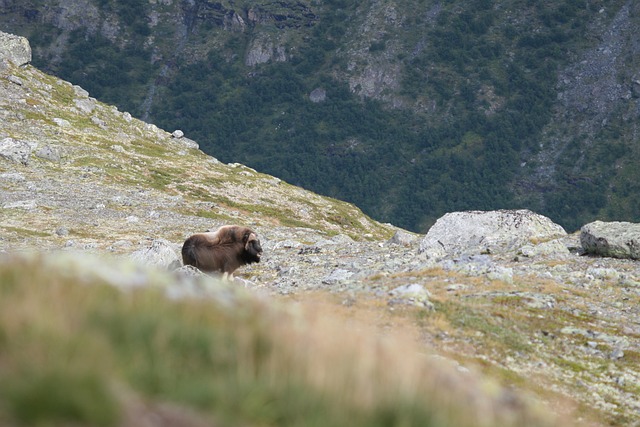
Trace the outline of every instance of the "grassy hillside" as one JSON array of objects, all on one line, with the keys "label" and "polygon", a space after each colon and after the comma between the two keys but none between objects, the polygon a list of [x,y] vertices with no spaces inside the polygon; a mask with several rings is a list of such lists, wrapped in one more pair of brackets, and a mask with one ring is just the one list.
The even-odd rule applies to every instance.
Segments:
[{"label": "grassy hillside", "polygon": [[[354,205],[314,194],[240,164],[225,164],[195,148],[192,141],[178,139],[153,125],[148,125],[90,97],[81,89],[31,67],[21,68],[9,66],[3,70],[3,77],[11,76],[22,83],[17,85],[4,78],[0,80],[1,104],[3,114],[2,135],[25,143],[30,153],[29,165],[20,165],[4,160],[0,164],[0,172],[7,175],[0,182],[3,191],[0,201],[5,242],[16,247],[59,245],[61,236],[55,230],[64,229],[76,244],[107,246],[119,241],[133,243],[140,237],[121,225],[126,223],[149,238],[156,236],[178,241],[193,231],[193,219],[205,230],[217,224],[236,221],[241,217],[243,223],[261,226],[305,227],[330,235],[345,232],[358,240],[390,237],[395,228],[375,222]],[[57,159],[37,154],[43,149],[56,154]],[[33,201],[32,209],[21,205]]]},{"label": "grassy hillside", "polygon": [[[177,426],[233,425],[322,426],[546,426],[557,425],[524,401],[505,406],[499,393],[491,394],[491,384],[479,381],[470,374],[463,376],[442,361],[425,357],[408,341],[378,337],[363,324],[351,323],[347,329],[335,313],[302,310],[290,311],[279,305],[267,304],[242,290],[211,279],[201,279],[202,296],[173,301],[164,296],[169,286],[186,286],[167,274],[151,270],[144,273],[130,264],[82,256],[4,256],[0,263],[0,423],[15,426],[49,425],[136,426],[148,417]],[[226,304],[220,304],[215,295],[227,293]]]}]

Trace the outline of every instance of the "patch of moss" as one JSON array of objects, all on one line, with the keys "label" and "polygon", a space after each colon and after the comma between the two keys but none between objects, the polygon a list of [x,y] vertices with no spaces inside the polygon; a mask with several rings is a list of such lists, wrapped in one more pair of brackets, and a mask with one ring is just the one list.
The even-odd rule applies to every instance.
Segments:
[{"label": "patch of moss", "polygon": [[176,188],[180,193],[187,197],[202,201],[209,200],[211,199],[211,193],[204,188],[197,186],[188,186],[181,184],[177,184]]},{"label": "patch of moss", "polygon": [[52,98],[53,101],[59,103],[63,105],[71,105],[73,101],[75,94],[73,87],[69,85],[53,83]]},{"label": "patch of moss", "polygon": [[588,370],[586,366],[578,361],[572,360],[564,356],[562,357],[553,357],[551,360],[553,363],[562,368],[570,371],[576,373],[580,373],[584,372]]},{"label": "patch of moss", "polygon": [[499,295],[490,297],[490,300],[495,304],[499,306],[508,307],[522,307],[523,305],[524,297],[517,295]]},{"label": "patch of moss", "polygon": [[43,121],[48,123],[52,123],[49,117],[42,113],[35,111],[31,109],[26,109],[21,111],[21,112],[26,120],[39,121]]},{"label": "patch of moss", "polygon": [[52,234],[38,230],[28,229],[18,227],[6,226],[2,226],[3,229],[9,232],[14,232],[20,236],[31,237],[48,237]]},{"label": "patch of moss", "polygon": [[111,426],[116,425],[120,417],[120,409],[118,405],[116,396],[110,391],[104,374],[97,371],[89,373],[79,373],[68,367],[60,368],[48,367],[37,372],[12,373],[4,379],[2,389],[7,388],[4,394],[6,406],[11,409],[12,416],[23,425],[62,425],[73,424],[82,425]]},{"label": "patch of moss", "polygon": [[108,237],[101,233],[96,233],[95,228],[91,231],[84,229],[72,228],[74,229],[69,229],[69,234],[76,237],[80,238],[95,239],[100,239]]},{"label": "patch of moss", "polygon": [[216,220],[222,220],[227,221],[232,220],[232,217],[223,213],[221,213],[217,211],[209,210],[205,210],[201,209],[192,214],[196,215],[194,216]]},{"label": "patch of moss", "polygon": [[444,314],[452,326],[468,331],[469,335],[473,332],[481,332],[490,345],[494,350],[528,352],[531,350],[531,345],[523,334],[515,328],[513,323],[507,318],[497,315],[493,312],[487,311],[485,307],[476,307],[451,301],[443,301],[445,302],[434,301],[437,312]]},{"label": "patch of moss", "polygon": [[225,197],[219,197],[218,199],[220,203],[230,208],[236,209],[246,213],[256,213],[262,216],[274,219],[282,225],[293,227],[300,227],[312,229],[321,230],[317,225],[311,224],[297,219],[295,213],[289,209],[280,208],[276,208],[272,206],[268,206],[255,204],[247,204],[237,202]]},{"label": "patch of moss", "polygon": [[25,100],[25,101],[27,105],[32,106],[41,105],[41,102],[38,100],[30,97]]},{"label": "patch of moss", "polygon": [[152,188],[159,189],[165,189],[167,185],[168,185],[176,181],[175,171],[168,168],[164,168],[160,169],[156,168],[150,168],[147,182]]},{"label": "patch of moss", "polygon": [[131,148],[136,152],[143,155],[154,158],[161,158],[166,157],[168,152],[166,147],[153,141],[146,139],[139,138],[134,140],[130,143]]},{"label": "patch of moss", "polygon": [[[636,367],[640,365],[640,351],[632,350],[624,350],[624,356],[617,362],[621,365],[628,365]],[[640,386],[636,386],[639,388],[640,390]]]}]

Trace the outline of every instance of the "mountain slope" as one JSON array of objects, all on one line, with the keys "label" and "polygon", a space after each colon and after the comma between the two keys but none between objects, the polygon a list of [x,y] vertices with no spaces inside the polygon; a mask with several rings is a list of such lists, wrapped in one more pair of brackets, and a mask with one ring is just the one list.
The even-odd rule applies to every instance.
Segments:
[{"label": "mountain slope", "polygon": [[[273,275],[296,279],[288,288],[306,287],[315,281],[313,272],[306,275],[276,253],[314,255],[322,250],[297,251],[304,241],[346,249],[353,258],[352,244],[364,251],[374,247],[388,255],[405,249],[380,246],[397,228],[372,221],[352,205],[311,193],[239,164],[226,165],[200,152],[192,141],[140,121],[88,96],[88,92],[27,65],[19,67],[3,58],[0,62],[0,281],[0,351],[0,421],[17,426],[38,424],[63,425],[139,426],[150,420],[174,426],[241,425],[325,425],[375,425],[393,419],[414,423],[477,425],[479,417],[486,424],[554,426],[554,418],[539,411],[527,398],[508,394],[521,407],[510,408],[483,387],[498,387],[493,382],[470,373],[460,378],[453,362],[425,359],[415,341],[379,337],[373,325],[348,321],[355,329],[344,330],[343,316],[328,307],[297,308],[259,295]],[[263,263],[251,272],[261,285],[244,280],[231,285],[206,276],[192,277],[132,263],[129,254],[149,251],[150,242],[164,242],[172,251],[188,234],[230,222],[250,224],[258,231],[268,252]],[[443,381],[449,382],[447,396],[456,395],[466,411],[451,410],[447,397],[440,402]],[[306,260],[307,269],[319,271],[347,258],[334,258],[317,266]],[[388,363],[402,353],[402,363]],[[378,263],[381,254],[369,254]]]},{"label": "mountain slope", "polygon": [[469,2],[414,1],[238,2],[198,0],[191,2],[161,2],[101,0],[47,1],[6,1],[0,21],[6,29],[31,38],[36,65],[86,88],[94,96],[164,128],[182,129],[208,153],[226,162],[237,161],[322,194],[353,202],[374,218],[423,232],[441,215],[452,210],[527,207],[547,215],[571,231],[591,219],[638,220],[638,201],[632,155],[637,149],[637,48],[632,30],[638,26],[638,6],[630,0],[538,2],[512,0]]},{"label": "mountain slope", "polygon": [[[424,425],[424,410],[438,400],[418,390],[433,383],[415,380],[417,371],[436,374],[435,390],[447,401],[435,412],[450,424],[485,422],[489,425],[571,425],[563,417],[592,425],[628,425],[637,421],[640,345],[640,266],[636,261],[579,256],[577,234],[550,241],[535,239],[516,253],[483,253],[433,260],[418,252],[419,236],[371,220],[352,205],[305,191],[239,164],[224,164],[198,150],[195,142],[144,123],[90,97],[86,91],[28,66],[19,67],[0,59],[0,290],[3,308],[0,312],[0,394],[26,426],[42,420],[42,412],[68,422],[109,425],[121,407],[131,426],[142,416],[176,417],[186,425],[203,425],[212,418],[231,417],[228,424],[263,425],[276,419],[298,426],[311,415],[325,421],[327,410],[352,426],[354,402],[364,424],[403,422]],[[233,285],[220,286],[215,280],[152,269],[138,261],[154,264],[159,250],[175,259],[185,236],[232,221],[256,228],[266,253],[260,263],[241,268]],[[303,356],[302,377],[291,378],[291,357]],[[328,386],[320,399],[308,382]],[[225,351],[238,343],[243,359]],[[347,373],[358,375],[332,375],[341,363]],[[409,390],[408,397],[427,400],[405,400],[396,390]],[[51,389],[73,390],[69,394],[47,393]],[[246,368],[256,376],[235,377]],[[443,394],[443,383],[454,387]],[[34,402],[46,402],[34,412]]]},{"label": "mountain slope", "polygon": [[[329,235],[346,231],[359,239],[389,236],[393,228],[378,224],[365,216],[353,205],[316,195],[239,164],[224,164],[198,150],[197,144],[185,138],[177,138],[153,125],[146,124],[92,98],[83,89],[44,74],[32,67],[22,68],[7,66],[2,71],[1,89],[4,95],[1,101],[3,126],[0,135],[5,143],[16,143],[27,155],[26,165],[4,160],[0,166],[2,193],[4,240],[10,244],[33,246],[37,243],[46,246],[57,239],[56,230],[66,229],[77,244],[89,245],[98,243],[83,236],[96,234],[105,245],[128,239],[133,229],[150,237],[159,236],[180,240],[198,224],[200,230],[211,228],[217,223],[239,221],[257,226],[298,226],[312,228]],[[18,225],[27,222],[33,227],[25,231]],[[171,217],[171,221],[155,221],[163,217]]]}]

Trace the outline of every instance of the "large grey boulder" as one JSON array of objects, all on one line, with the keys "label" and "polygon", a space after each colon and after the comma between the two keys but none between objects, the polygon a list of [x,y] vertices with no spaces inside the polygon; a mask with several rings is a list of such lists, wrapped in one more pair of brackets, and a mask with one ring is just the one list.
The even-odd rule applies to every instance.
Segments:
[{"label": "large grey boulder", "polygon": [[425,253],[427,257],[436,259],[450,256],[514,252],[525,246],[539,243],[566,236],[566,232],[560,225],[556,224],[546,217],[527,210],[500,210],[498,211],[469,211],[448,213],[436,221],[420,244],[420,252]]},{"label": "large grey boulder", "polygon": [[0,60],[5,59],[12,61],[15,65],[20,66],[30,63],[32,59],[32,53],[30,45],[27,39],[23,37],[10,34],[0,31]]},{"label": "large grey boulder", "polygon": [[640,259],[640,224],[636,223],[622,222],[608,222],[596,221],[585,225],[581,228],[580,239],[582,247],[585,253],[618,258]]}]

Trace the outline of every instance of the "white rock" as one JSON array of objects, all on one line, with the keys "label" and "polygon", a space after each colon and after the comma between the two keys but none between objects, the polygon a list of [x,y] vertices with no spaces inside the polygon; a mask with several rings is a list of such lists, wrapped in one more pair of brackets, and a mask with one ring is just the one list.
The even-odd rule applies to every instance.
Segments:
[{"label": "white rock", "polygon": [[548,218],[527,210],[502,210],[498,211],[472,211],[448,213],[436,221],[420,244],[420,252],[426,254],[428,258],[442,258],[446,256],[465,255],[488,253],[502,253],[516,251],[526,245],[538,242],[566,236],[566,231],[559,225],[554,223]]}]

